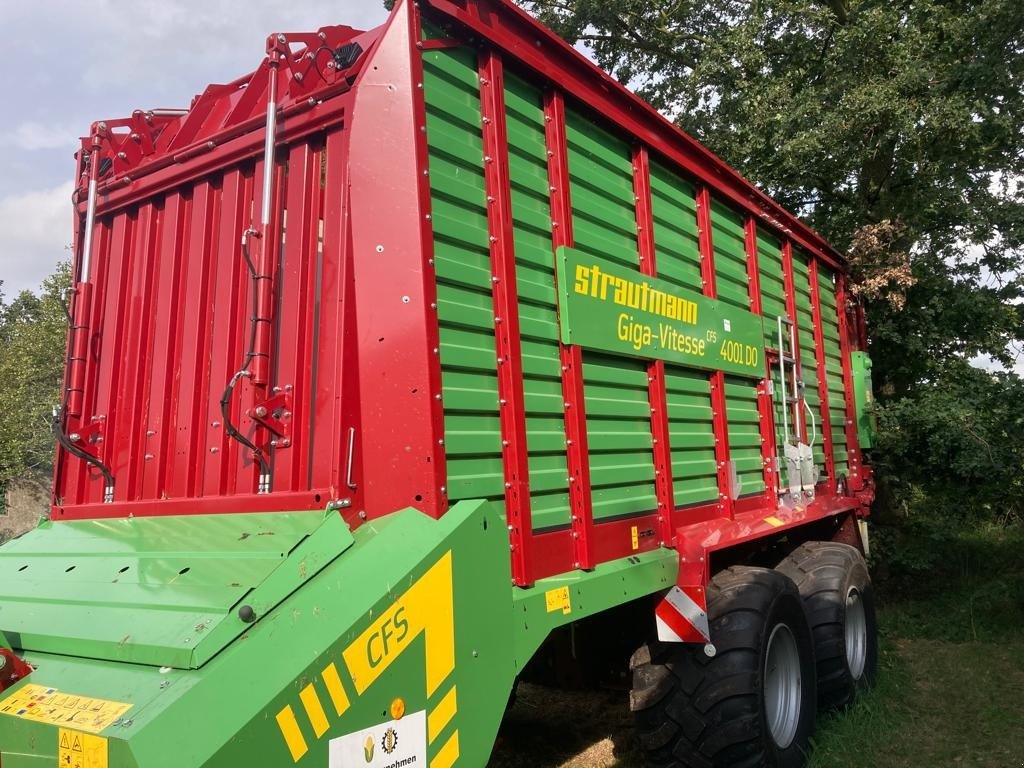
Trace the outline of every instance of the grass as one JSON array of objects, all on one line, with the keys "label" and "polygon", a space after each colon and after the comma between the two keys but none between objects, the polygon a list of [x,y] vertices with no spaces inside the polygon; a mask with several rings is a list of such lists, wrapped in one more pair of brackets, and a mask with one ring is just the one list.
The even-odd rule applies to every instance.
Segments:
[{"label": "grass", "polygon": [[[915,568],[902,567],[880,582],[881,651],[878,684],[847,712],[823,717],[819,724],[809,768],[1021,768],[1024,759],[1024,528],[988,528],[948,531],[930,544],[930,557]],[[626,694],[622,692],[565,693],[525,686],[505,721],[491,768],[531,765],[537,768],[641,768],[642,762],[632,737]]]}]

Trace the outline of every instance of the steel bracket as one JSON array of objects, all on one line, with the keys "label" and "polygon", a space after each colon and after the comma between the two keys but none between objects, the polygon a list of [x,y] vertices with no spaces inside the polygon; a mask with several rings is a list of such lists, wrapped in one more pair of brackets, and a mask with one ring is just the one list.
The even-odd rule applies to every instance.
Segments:
[{"label": "steel bracket", "polygon": [[288,448],[291,443],[292,396],[291,387],[274,389],[278,390],[268,399],[253,406],[247,413],[250,418],[271,433],[270,445],[275,448]]},{"label": "steel bracket", "polygon": [[93,417],[89,423],[74,429],[67,429],[67,436],[71,443],[77,448],[92,456],[99,458],[100,448],[104,438],[103,434],[105,418],[101,417]]}]

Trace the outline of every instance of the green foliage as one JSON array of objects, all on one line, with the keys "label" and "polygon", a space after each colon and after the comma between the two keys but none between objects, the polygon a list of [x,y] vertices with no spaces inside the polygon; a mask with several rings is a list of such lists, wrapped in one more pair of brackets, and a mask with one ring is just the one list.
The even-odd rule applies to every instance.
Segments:
[{"label": "green foliage", "polygon": [[0,421],[0,490],[11,480],[33,473],[49,473],[53,468],[54,448],[50,425],[53,406],[59,402],[67,325],[62,293],[70,283],[70,266],[65,264],[44,281],[40,295],[25,290],[8,303],[0,293],[0,411],[4,416]]},{"label": "green foliage", "polygon": [[791,210],[798,212],[840,248],[848,248],[860,230],[889,221],[898,223],[900,234],[891,247],[911,253],[914,276],[920,281],[908,298],[909,312],[894,311],[886,302],[871,302],[869,310],[877,342],[875,370],[883,395],[902,397],[951,358],[985,353],[1008,363],[1007,346],[1022,336],[1022,315],[1012,301],[1023,296],[1018,271],[1024,240],[1024,193],[1018,183],[1024,169],[1024,19],[1018,0],[779,0],[648,3],[636,0],[523,0],[523,4],[571,41],[589,42],[600,65],[612,72]]},{"label": "green foliage", "polygon": [[883,412],[883,445],[874,454],[889,509],[924,508],[953,515],[997,518],[1019,516],[1024,450],[1021,426],[1024,400],[1017,377],[974,372],[965,362],[983,354],[1008,367],[1024,334],[1024,19],[1019,0],[673,0],[664,3],[618,0],[518,0],[570,41],[590,44],[597,61],[788,208],[800,214],[839,248],[851,250],[870,324],[875,382]]},{"label": "green foliage", "polygon": [[[977,515],[985,519],[1024,520],[1024,387],[1021,378],[1007,374],[994,374],[961,364],[938,380],[922,383],[913,396],[887,402],[879,411],[880,439],[872,460],[879,472],[888,480],[888,489],[902,500],[902,511],[907,514],[932,511],[922,507],[942,505],[945,516],[965,520]],[[930,489],[927,499],[914,490],[924,487]]]}]

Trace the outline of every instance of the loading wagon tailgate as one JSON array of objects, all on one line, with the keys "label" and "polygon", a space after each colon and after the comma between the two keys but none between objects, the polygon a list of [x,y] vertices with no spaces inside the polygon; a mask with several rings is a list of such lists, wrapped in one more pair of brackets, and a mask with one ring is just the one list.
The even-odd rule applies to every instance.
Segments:
[{"label": "loading wagon tailgate", "polygon": [[207,515],[48,522],[0,549],[0,634],[15,650],[184,669],[200,667],[243,632],[248,622],[270,610],[354,543],[348,527],[336,512]]}]

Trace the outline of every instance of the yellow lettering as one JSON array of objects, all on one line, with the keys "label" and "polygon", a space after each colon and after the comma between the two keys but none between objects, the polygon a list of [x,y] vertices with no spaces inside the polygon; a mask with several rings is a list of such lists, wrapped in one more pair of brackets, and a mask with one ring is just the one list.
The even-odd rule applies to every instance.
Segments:
[{"label": "yellow lettering", "polygon": [[576,293],[587,295],[590,290],[589,284],[590,280],[591,269],[582,265],[577,265],[576,269],[575,284],[574,289]]}]

